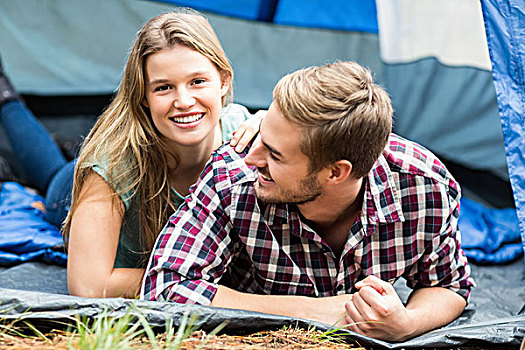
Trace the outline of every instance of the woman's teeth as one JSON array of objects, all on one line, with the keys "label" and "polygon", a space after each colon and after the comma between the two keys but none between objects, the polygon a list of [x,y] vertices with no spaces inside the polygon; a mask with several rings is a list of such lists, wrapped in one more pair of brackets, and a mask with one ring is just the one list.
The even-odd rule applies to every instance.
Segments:
[{"label": "woman's teeth", "polygon": [[197,121],[202,118],[204,117],[205,113],[199,113],[201,114],[197,114],[187,117],[172,117],[169,119],[177,123],[189,123]]}]

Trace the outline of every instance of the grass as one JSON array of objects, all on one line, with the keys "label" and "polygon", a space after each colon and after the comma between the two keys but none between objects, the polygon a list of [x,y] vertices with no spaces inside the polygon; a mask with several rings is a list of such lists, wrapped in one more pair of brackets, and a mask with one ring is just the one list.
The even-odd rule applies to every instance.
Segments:
[{"label": "grass", "polygon": [[65,330],[53,330],[45,334],[27,321],[8,321],[0,318],[0,343],[2,349],[51,349],[55,350],[66,349],[96,350],[113,349],[165,349],[169,350],[248,349],[365,349],[360,347],[356,348],[346,343],[342,337],[333,330],[325,332],[319,332],[313,326],[306,330],[295,327],[284,327],[279,330],[260,332],[245,336],[217,335],[227,324],[222,324],[209,333],[199,330],[195,326],[199,315],[191,315],[187,312],[183,316],[178,327],[174,327],[173,320],[167,320],[165,332],[159,333],[149,325],[144,315],[138,309],[131,307],[124,316],[119,318],[106,316],[102,316],[94,319],[78,318]]},{"label": "grass", "polygon": [[[147,343],[147,347],[153,349],[159,349],[176,350],[181,349],[183,343],[191,339],[192,334],[198,329],[193,325],[197,322],[198,315],[190,315],[187,311],[180,321],[180,325],[176,331],[171,319],[166,322],[166,331],[159,335],[148,323],[146,318],[138,309],[131,307],[129,311],[121,318],[103,316],[91,321],[84,319],[82,321],[77,319],[75,329],[68,329],[68,338],[69,348],[74,349],[90,350],[131,349],[139,348]],[[224,328],[225,324],[222,324],[207,335],[204,339],[199,339],[203,347],[210,338]]]},{"label": "grass", "polygon": [[[96,318],[76,318],[70,327],[58,323],[59,329],[44,332],[25,320],[9,321],[0,317],[0,348],[16,350],[24,349],[61,350],[124,349],[213,350],[219,349],[244,350],[277,349],[285,350],[306,349],[317,349],[336,350],[341,349],[364,350],[370,349],[356,344],[349,343],[347,338],[335,328],[322,332],[313,327],[306,329],[297,327],[285,326],[278,330],[272,331],[265,331],[243,336],[236,335],[218,334],[227,324],[222,324],[211,332],[207,333],[195,327],[199,316],[185,313],[181,319],[178,327],[174,327],[173,320],[167,320],[165,331],[160,333],[149,325],[146,318],[138,309],[131,307],[122,318],[103,316]],[[494,349],[504,348],[495,346],[490,348],[474,347],[454,348],[469,350]]]}]

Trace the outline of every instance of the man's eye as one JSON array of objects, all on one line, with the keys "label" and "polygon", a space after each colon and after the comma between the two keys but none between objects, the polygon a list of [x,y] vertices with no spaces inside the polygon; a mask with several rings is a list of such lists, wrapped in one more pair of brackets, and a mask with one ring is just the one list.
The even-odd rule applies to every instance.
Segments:
[{"label": "man's eye", "polygon": [[157,87],[156,86],[155,91],[166,91],[171,87],[168,85],[162,85]]},{"label": "man's eye", "polygon": [[192,84],[195,85],[201,84],[205,82],[205,79],[202,79],[201,78],[193,80]]},{"label": "man's eye", "polygon": [[279,161],[279,158],[274,155],[274,154],[270,152],[269,155],[271,156],[269,157],[276,161]]}]

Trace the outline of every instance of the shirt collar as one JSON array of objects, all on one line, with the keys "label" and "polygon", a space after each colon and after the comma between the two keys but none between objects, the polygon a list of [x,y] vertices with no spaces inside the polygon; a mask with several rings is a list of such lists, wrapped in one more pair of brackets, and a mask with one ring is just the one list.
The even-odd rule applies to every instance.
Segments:
[{"label": "shirt collar", "polygon": [[405,220],[402,210],[400,196],[390,167],[385,157],[381,154],[366,178],[367,180],[365,195],[361,216],[364,230],[367,236],[373,234],[377,223],[385,223],[404,222]]},{"label": "shirt collar", "polygon": [[301,218],[299,210],[296,205],[292,204],[261,203],[259,200],[259,205],[264,213],[267,224],[275,229],[276,227],[281,228],[288,229],[291,234],[296,236],[321,243],[322,241],[321,237]]},{"label": "shirt collar", "polygon": [[[381,154],[366,178],[366,187],[360,219],[366,236],[372,235],[376,230],[377,223],[385,223],[404,222],[405,220],[402,210],[401,202],[395,180],[389,165],[383,154]],[[300,217],[298,209],[295,205],[285,204],[263,204],[265,215],[268,225],[272,226],[277,225],[290,225],[290,232],[294,235],[316,241],[321,241],[321,239]]]}]

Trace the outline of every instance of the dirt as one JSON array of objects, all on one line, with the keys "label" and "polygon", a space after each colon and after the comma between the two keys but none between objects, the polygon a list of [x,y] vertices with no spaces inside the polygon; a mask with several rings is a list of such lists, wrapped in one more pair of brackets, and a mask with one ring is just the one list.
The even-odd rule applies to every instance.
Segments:
[{"label": "dirt", "polygon": [[[231,350],[244,349],[248,350],[265,349],[281,349],[285,350],[302,349],[339,350],[337,349],[366,350],[366,349],[355,344],[343,343],[313,338],[312,333],[301,329],[284,330],[261,332],[246,336],[216,335],[208,335],[202,331],[197,331],[184,341],[180,349],[183,350],[192,350],[198,348],[204,350],[212,350],[226,349]],[[0,349],[18,350],[27,349],[59,350],[71,348],[77,348],[78,339],[63,331],[54,331],[45,335],[46,338],[30,337],[25,338],[20,336],[0,335]],[[151,346],[147,338],[134,339],[131,347],[135,349],[149,349]],[[163,337],[162,335],[158,337],[158,343],[163,344]]]},{"label": "dirt", "polygon": [[[312,331],[308,331],[301,329],[287,329],[283,330],[260,332],[245,336],[219,335],[209,335],[202,331],[193,332],[183,343],[179,350],[192,350],[196,349],[209,350],[218,350],[222,349],[237,350],[279,349],[284,350],[306,349],[335,350],[343,349],[350,350],[372,350],[355,343],[343,343],[339,341],[319,338],[318,333],[314,336]],[[0,349],[16,350],[29,349],[49,350],[78,349],[78,337],[61,330],[54,330],[40,337],[33,336],[27,337],[0,334]],[[152,348],[147,338],[138,338],[131,342],[131,349],[148,349]],[[481,350],[485,349],[498,350],[509,349],[505,347],[479,347],[459,347],[445,350]],[[164,336],[160,334],[157,338],[158,344],[164,344]]]}]

